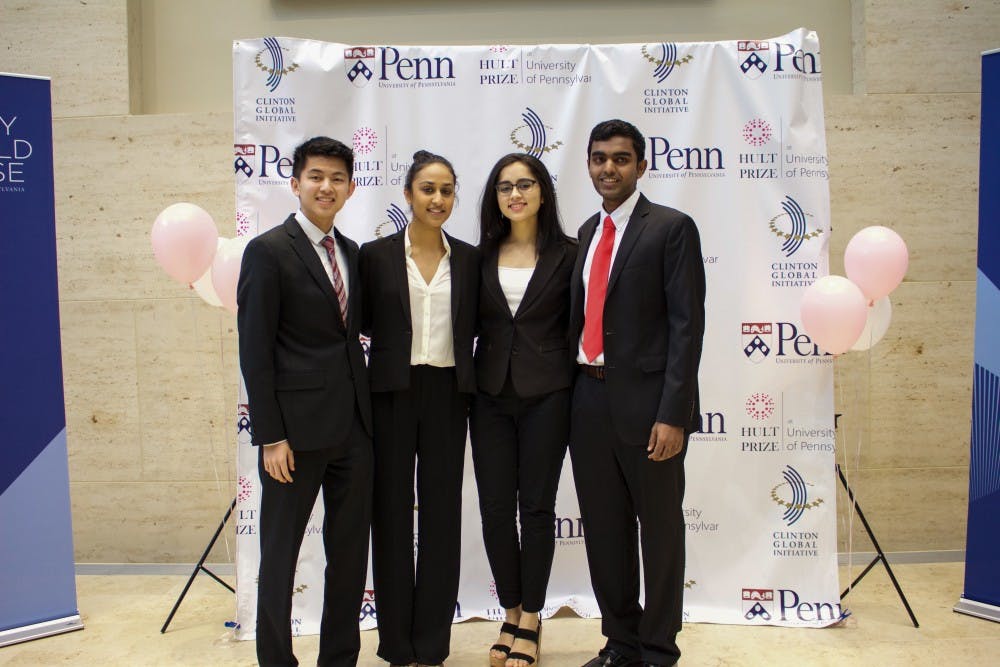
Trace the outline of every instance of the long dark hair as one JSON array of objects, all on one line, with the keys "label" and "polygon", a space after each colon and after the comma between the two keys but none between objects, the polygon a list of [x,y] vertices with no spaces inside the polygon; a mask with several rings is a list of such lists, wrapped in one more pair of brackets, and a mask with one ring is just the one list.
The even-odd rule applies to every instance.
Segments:
[{"label": "long dark hair", "polygon": [[502,213],[498,204],[496,189],[500,172],[509,165],[517,163],[523,164],[531,171],[541,190],[541,203],[538,213],[538,222],[536,240],[536,251],[540,255],[553,244],[569,240],[561,227],[555,190],[552,178],[545,165],[538,159],[526,153],[511,153],[500,158],[492,169],[487,179],[481,199],[480,228],[480,246],[485,256],[497,253],[500,245],[511,233],[511,223]]}]

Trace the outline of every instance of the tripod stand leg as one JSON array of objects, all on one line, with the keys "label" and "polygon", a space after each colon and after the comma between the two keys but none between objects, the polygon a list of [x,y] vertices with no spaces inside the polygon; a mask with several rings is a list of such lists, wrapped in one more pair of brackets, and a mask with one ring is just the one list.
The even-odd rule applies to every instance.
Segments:
[{"label": "tripod stand leg", "polygon": [[847,596],[849,592],[853,589],[876,564],[880,562],[880,558],[876,556],[853,581],[848,588],[841,593],[841,599]]},{"label": "tripod stand leg", "polygon": [[[891,568],[887,559],[848,484],[841,468],[837,463],[836,468],[839,478],[849,497],[868,536],[876,550],[877,556],[859,576],[852,583],[851,587],[857,584],[873,567],[877,562],[881,561],[897,593],[905,608],[914,627],[919,629],[919,624]],[[842,599],[850,590],[850,588],[841,595]]]},{"label": "tripod stand leg", "polygon": [[236,498],[234,497],[227,511],[192,572],[180,595],[176,601],[165,622],[160,631],[161,633],[165,633],[175,614],[187,593],[199,571],[203,571],[210,575],[215,580],[233,592],[235,592],[233,588],[213,573],[204,567],[204,563],[219,537],[225,525],[229,519],[236,505]]}]

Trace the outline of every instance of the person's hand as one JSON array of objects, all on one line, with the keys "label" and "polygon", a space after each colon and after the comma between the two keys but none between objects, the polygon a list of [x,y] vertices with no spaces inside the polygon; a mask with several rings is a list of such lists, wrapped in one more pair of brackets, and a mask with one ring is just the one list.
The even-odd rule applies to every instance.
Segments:
[{"label": "person's hand", "polygon": [[659,422],[655,422],[652,428],[647,449],[649,453],[648,458],[654,461],[662,461],[673,457],[680,453],[683,447],[684,435],[683,428]]},{"label": "person's hand", "polygon": [[264,446],[263,455],[263,465],[265,470],[272,478],[281,483],[289,483],[293,481],[290,473],[295,471],[294,460],[294,454],[286,439],[277,443]]}]

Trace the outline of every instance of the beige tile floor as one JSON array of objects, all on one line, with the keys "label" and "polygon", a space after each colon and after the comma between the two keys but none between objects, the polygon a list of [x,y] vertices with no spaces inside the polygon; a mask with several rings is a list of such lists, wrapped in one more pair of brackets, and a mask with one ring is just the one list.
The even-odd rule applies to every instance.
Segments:
[{"label": "beige tile floor", "polygon": [[[874,569],[845,601],[854,614],[842,627],[819,630],[688,624],[681,635],[682,665],[749,666],[877,665],[881,667],[930,665],[969,666],[1000,665],[1000,624],[958,614],[951,611],[963,588],[963,563],[897,564],[894,569],[922,627],[913,629],[882,567]],[[205,576],[199,576],[166,634],[158,631],[187,578],[179,575],[90,575],[77,577],[79,605],[85,624],[85,630],[0,648],[0,665],[97,665],[101,667],[153,665],[255,665],[253,642],[234,642],[223,624],[234,614],[234,596]],[[559,617],[546,621],[541,664],[553,667],[578,667],[591,657],[602,644],[599,621],[580,619],[565,611]],[[449,667],[485,666],[486,647],[495,640],[496,623],[473,621],[454,626]],[[375,657],[376,633],[362,633],[361,667],[386,665]],[[317,637],[296,638],[296,652],[303,665],[313,664],[317,653]],[[848,580],[845,568],[840,579]]]}]

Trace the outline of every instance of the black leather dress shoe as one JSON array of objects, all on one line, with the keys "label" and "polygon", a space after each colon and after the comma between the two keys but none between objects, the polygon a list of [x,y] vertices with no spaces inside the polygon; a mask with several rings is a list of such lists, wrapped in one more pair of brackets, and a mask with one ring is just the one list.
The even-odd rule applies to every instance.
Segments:
[{"label": "black leather dress shoe", "polygon": [[611,649],[604,649],[595,657],[586,663],[581,667],[639,667],[642,663],[621,654]]}]

